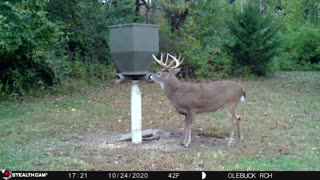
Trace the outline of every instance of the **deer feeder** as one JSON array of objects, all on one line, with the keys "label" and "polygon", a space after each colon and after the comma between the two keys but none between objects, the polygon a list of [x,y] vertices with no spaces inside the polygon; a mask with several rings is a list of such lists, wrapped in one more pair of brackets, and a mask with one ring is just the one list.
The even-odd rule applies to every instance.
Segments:
[{"label": "deer feeder", "polygon": [[152,54],[159,52],[159,25],[144,24],[134,23],[129,24],[115,25],[109,27],[110,35],[110,49],[112,58],[120,73],[117,75],[120,82],[126,80],[126,79],[141,80],[141,79],[148,80],[150,75],[149,70],[153,62],[152,58]]},{"label": "deer feeder", "polygon": [[136,23],[130,24],[124,24],[109,26],[110,40],[110,49],[112,58],[119,71],[117,75],[116,83],[120,83],[126,80],[132,80],[131,93],[131,125],[132,143],[136,144],[142,142],[141,125],[141,92],[138,85],[139,80],[151,81],[150,78],[151,74],[149,70],[153,62],[152,54],[156,54],[159,50],[159,25],[142,24]]}]

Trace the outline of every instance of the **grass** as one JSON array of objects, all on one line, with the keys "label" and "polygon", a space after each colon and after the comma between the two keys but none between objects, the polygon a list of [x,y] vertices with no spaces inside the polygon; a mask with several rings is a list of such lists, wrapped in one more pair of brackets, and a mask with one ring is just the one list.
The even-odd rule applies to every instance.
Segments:
[{"label": "grass", "polygon": [[178,115],[157,84],[141,83],[143,106],[143,129],[152,128],[160,129],[167,133],[160,141],[145,142],[140,145],[132,145],[128,142],[116,142],[119,135],[130,131],[130,83],[124,84],[84,88],[77,92],[64,94],[46,95],[40,98],[26,98],[20,102],[0,102],[0,169],[7,168],[14,170],[260,170],[287,170],[291,171],[300,170],[320,170],[320,136],[319,132],[320,124],[319,118],[320,114],[320,72],[281,72],[271,77],[247,80],[241,79],[241,83],[246,90],[247,100],[239,105],[237,113],[241,115],[245,140],[241,145],[236,141],[230,148],[226,147],[230,123],[223,113],[219,113],[196,116],[196,121],[193,127],[193,141],[189,148],[183,148],[180,144],[183,134],[183,116]]}]

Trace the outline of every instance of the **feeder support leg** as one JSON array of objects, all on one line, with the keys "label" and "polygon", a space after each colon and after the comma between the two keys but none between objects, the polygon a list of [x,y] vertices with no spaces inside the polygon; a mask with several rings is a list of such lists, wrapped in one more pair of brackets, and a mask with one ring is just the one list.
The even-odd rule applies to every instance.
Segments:
[{"label": "feeder support leg", "polygon": [[133,80],[132,82],[131,91],[131,124],[132,142],[133,144],[137,144],[142,143],[142,138],[141,127],[142,121],[141,123],[142,112],[141,93],[140,89],[138,85],[138,81]]}]

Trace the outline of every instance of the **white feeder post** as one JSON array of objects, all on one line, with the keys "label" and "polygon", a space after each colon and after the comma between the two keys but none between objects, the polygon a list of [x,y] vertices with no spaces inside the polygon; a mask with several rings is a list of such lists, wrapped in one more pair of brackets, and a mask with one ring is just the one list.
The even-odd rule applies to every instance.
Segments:
[{"label": "white feeder post", "polygon": [[135,80],[132,80],[131,93],[131,124],[132,142],[133,144],[137,144],[142,143],[142,136],[141,127],[142,121],[141,123],[142,111],[141,113],[142,108],[141,97],[141,93],[140,89],[138,85],[139,81]]}]

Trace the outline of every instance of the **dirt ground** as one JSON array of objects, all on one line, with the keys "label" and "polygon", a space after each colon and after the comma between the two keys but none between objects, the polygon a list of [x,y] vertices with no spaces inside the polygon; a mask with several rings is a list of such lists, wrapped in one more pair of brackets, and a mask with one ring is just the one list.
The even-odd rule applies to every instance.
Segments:
[{"label": "dirt ground", "polygon": [[[159,154],[168,155],[173,158],[176,153],[186,152],[186,157],[191,156],[188,152],[193,152],[199,149],[205,149],[215,151],[220,151],[228,148],[227,146],[228,138],[216,137],[200,136],[198,131],[193,131],[192,144],[189,148],[185,148],[181,143],[184,134],[181,129],[177,132],[172,132],[160,129],[159,128],[160,139],[154,140],[143,140],[143,144],[132,144],[131,141],[118,141],[122,133],[118,132],[115,132],[111,134],[88,134],[80,141],[75,141],[74,143],[89,147],[88,151],[93,153],[88,155],[85,160],[91,164],[102,169],[123,170],[172,170],[171,167],[167,167],[164,162],[164,166],[158,167],[152,160],[148,164],[149,158],[152,159],[154,155],[156,159]],[[140,164],[144,166],[142,167],[136,166],[134,161],[144,161]],[[176,164],[180,162],[172,162]],[[146,158],[147,156],[151,157]]]},{"label": "dirt ground", "polygon": [[142,129],[154,129],[159,130],[160,140],[145,141],[141,144],[135,145],[128,141],[117,142],[121,135],[130,132],[130,82],[117,85],[110,85],[84,88],[79,92],[67,94],[50,95],[36,99],[25,100],[19,104],[2,104],[0,110],[2,130],[0,134],[0,140],[9,140],[10,144],[0,145],[0,163],[14,170],[86,170],[123,171],[132,170],[136,171],[157,170],[175,171],[194,170],[319,170],[320,154],[320,143],[319,127],[320,107],[319,86],[320,74],[316,72],[285,72],[276,74],[269,78],[241,79],[236,79],[245,89],[247,96],[246,101],[238,105],[237,114],[241,115],[244,142],[239,143],[236,132],[232,147],[227,147],[231,124],[223,112],[219,112],[201,115],[196,115],[192,130],[192,141],[188,149],[181,145],[184,134],[184,117],[176,112],[158,84],[141,82],[140,87],[142,94]]},{"label": "dirt ground", "polygon": [[[303,144],[304,139],[313,136],[317,137],[315,129],[307,129],[313,125],[307,124],[305,129],[301,122],[313,123],[317,115],[309,107],[319,108],[312,97],[316,92],[318,87],[315,83],[318,76],[302,78],[296,78],[289,74],[278,74],[272,78],[252,81],[244,81],[238,80],[246,90],[247,98],[245,102],[240,104],[237,111],[242,117],[242,124],[245,141],[239,145],[236,132],[232,147],[227,147],[227,143],[231,124],[223,112],[219,112],[196,116],[192,132],[192,143],[188,149],[181,145],[184,133],[184,117],[175,112],[172,106],[161,90],[158,84],[140,83],[142,93],[143,107],[143,129],[159,129],[161,138],[159,140],[145,141],[139,145],[134,145],[129,141],[117,142],[118,138],[124,133],[130,132],[130,113],[113,120],[112,129],[100,126],[106,133],[95,132],[87,133],[83,141],[75,143],[91,144],[88,152],[93,153],[84,157],[84,161],[92,165],[94,170],[194,170],[214,170],[237,169],[245,170],[266,168],[266,170],[299,168],[300,161],[305,161],[308,157],[304,157],[311,148],[313,156],[319,153],[317,140]],[[114,94],[112,101],[123,107],[126,102],[124,112],[130,112],[129,103],[125,101],[129,99],[130,82],[109,89],[105,89],[98,94]],[[255,167],[255,163],[265,165]],[[297,106],[297,102],[302,104],[306,105]],[[246,163],[251,159],[254,163]]]},{"label": "dirt ground", "polygon": [[[190,161],[198,161],[201,165],[201,152],[204,159],[213,156],[224,156],[220,153],[228,148],[227,146],[231,123],[225,116],[223,112],[219,112],[202,115],[197,115],[197,119],[205,119],[204,122],[195,121],[193,126],[192,135],[192,142],[189,148],[186,148],[181,144],[184,136],[184,116],[178,114],[173,108],[169,101],[165,96],[158,84],[152,83],[141,83],[140,86],[142,92],[143,110],[143,129],[153,129],[159,131],[160,139],[154,140],[144,140],[142,144],[135,145],[128,141],[118,141],[121,135],[130,132],[130,83],[120,84],[120,85],[98,90],[94,96],[92,101],[103,101],[109,105],[113,102],[113,105],[121,107],[126,114],[107,121],[100,121],[90,129],[84,129],[80,136],[68,142],[72,148],[76,144],[82,148],[83,156],[83,160],[92,166],[90,170],[172,170],[172,168],[176,170],[199,170],[205,168],[201,166],[196,168]],[[211,118],[215,118],[218,113],[219,126],[212,126],[215,122],[211,122]],[[238,142],[236,138],[232,145],[237,146]],[[109,94],[108,98],[103,96]]]}]

